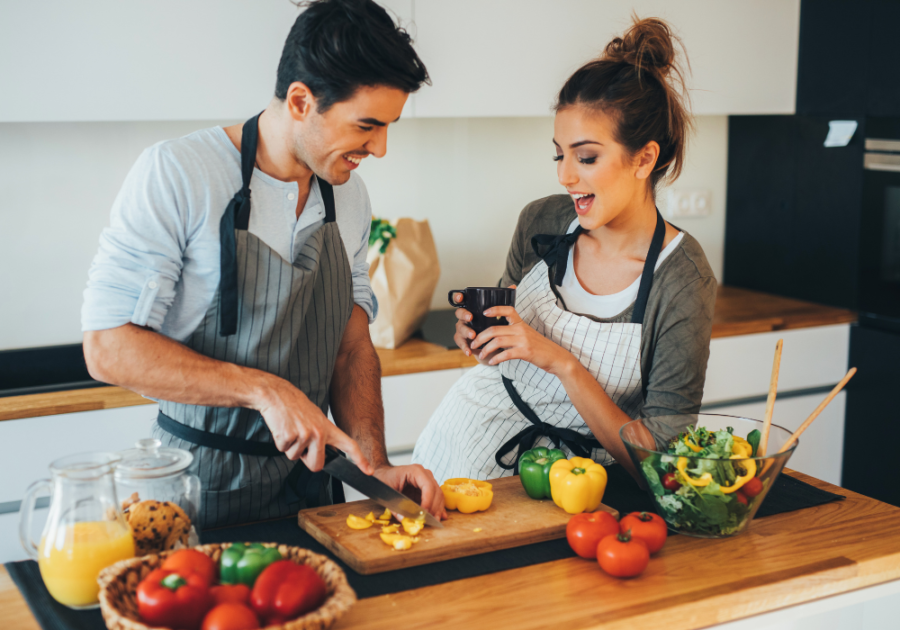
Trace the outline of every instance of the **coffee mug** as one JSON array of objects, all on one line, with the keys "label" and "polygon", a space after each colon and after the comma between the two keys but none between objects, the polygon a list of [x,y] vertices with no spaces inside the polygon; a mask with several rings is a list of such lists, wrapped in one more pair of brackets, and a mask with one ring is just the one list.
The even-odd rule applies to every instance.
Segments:
[{"label": "coffee mug", "polygon": [[[472,321],[467,323],[476,333],[480,333],[492,326],[509,325],[506,317],[484,317],[484,311],[496,306],[515,306],[516,289],[512,288],[488,287],[469,287],[465,289],[451,290],[448,294],[448,302],[456,308],[466,308],[472,315]],[[462,294],[463,298],[462,302],[454,302],[453,295],[456,293]]]}]

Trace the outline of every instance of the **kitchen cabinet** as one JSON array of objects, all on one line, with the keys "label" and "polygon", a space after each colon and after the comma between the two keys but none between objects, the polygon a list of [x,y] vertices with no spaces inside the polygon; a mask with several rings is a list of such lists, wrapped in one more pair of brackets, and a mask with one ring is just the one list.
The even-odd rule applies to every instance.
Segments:
[{"label": "kitchen cabinet", "polygon": [[[227,0],[131,2],[112,0],[91,0],[84,2],[12,0],[3,3],[3,18],[0,22],[0,122],[79,121],[245,120],[265,107],[273,95],[278,64],[285,39],[299,11],[290,0]],[[411,17],[411,0],[384,0],[380,1],[408,24]]]},{"label": "kitchen cabinet", "polygon": [[695,114],[793,113],[796,84],[796,64],[799,33],[799,2],[795,0],[764,0],[751,3],[726,3],[710,0],[675,3],[658,0],[625,1],[567,0],[414,0],[417,47],[432,76],[434,87],[424,89],[416,96],[415,115],[419,117],[512,116],[546,116],[564,80],[583,63],[599,55],[608,41],[628,27],[633,10],[640,17],[657,16],[669,20],[682,38],[691,61],[692,75],[688,77]]}]

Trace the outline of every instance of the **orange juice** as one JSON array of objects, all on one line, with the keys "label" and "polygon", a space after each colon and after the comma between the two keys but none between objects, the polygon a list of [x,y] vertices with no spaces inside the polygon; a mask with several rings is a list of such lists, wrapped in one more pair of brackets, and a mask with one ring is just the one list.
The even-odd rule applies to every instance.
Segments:
[{"label": "orange juice", "polygon": [[86,607],[97,603],[99,591],[97,577],[102,569],[120,560],[135,557],[134,543],[130,529],[118,521],[101,521],[97,522],[79,522],[67,525],[61,524],[49,538],[42,539],[39,549],[39,568],[46,587],[52,596],[60,603],[72,607]]}]

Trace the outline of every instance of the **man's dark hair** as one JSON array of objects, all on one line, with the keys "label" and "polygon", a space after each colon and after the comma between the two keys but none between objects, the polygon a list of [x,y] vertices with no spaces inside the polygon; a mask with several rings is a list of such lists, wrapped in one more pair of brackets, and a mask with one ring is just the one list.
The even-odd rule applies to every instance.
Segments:
[{"label": "man's dark hair", "polygon": [[316,98],[318,112],[323,113],[336,103],[350,99],[361,86],[388,86],[410,93],[417,91],[423,83],[430,83],[427,70],[413,48],[411,38],[405,30],[396,26],[386,10],[371,0],[315,0],[298,4],[304,10],[296,20],[287,38],[278,68],[275,96],[282,100],[286,98],[289,86],[296,81],[304,83]]}]

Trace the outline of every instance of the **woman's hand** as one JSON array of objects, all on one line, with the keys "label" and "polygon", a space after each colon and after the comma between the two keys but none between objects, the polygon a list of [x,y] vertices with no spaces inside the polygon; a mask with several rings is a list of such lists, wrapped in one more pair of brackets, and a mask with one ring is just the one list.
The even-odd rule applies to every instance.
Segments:
[{"label": "woman's hand", "polygon": [[[470,356],[474,354],[479,363],[483,365],[488,365],[490,357],[488,356],[484,359],[480,358],[479,353],[471,348],[471,341],[476,338],[476,333],[468,324],[472,319],[472,313],[463,308],[457,308],[455,312],[457,320],[454,340],[458,347],[463,350],[466,356]],[[464,297],[461,293],[453,293],[453,300],[458,303],[463,301]]]},{"label": "woman's hand", "polygon": [[577,360],[572,354],[525,323],[512,306],[497,306],[486,310],[484,314],[488,317],[506,317],[510,325],[505,326],[494,326],[477,335],[470,344],[473,351],[480,349],[479,360],[483,359],[492,366],[513,359],[521,359],[557,376]]}]

